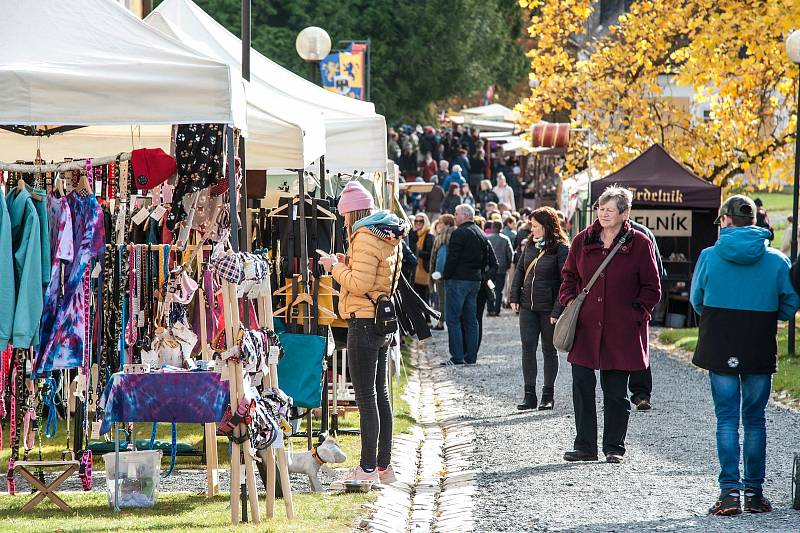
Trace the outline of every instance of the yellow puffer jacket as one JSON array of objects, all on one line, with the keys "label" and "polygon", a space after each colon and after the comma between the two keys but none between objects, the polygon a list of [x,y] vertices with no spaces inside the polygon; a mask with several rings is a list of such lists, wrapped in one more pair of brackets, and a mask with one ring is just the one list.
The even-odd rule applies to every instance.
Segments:
[{"label": "yellow puffer jacket", "polygon": [[374,303],[364,295],[369,295],[374,302],[381,295],[391,294],[390,284],[395,272],[402,264],[402,249],[398,248],[401,243],[399,239],[385,240],[372,233],[366,226],[357,230],[352,238],[348,252],[346,264],[336,264],[332,270],[333,277],[341,286],[339,297],[339,315],[346,320],[352,318],[374,318]]}]

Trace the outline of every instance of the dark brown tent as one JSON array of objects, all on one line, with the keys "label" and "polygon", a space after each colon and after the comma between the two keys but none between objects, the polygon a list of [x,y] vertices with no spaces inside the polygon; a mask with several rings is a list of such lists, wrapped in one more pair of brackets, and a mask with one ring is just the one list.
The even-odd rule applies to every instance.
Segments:
[{"label": "dark brown tent", "polygon": [[606,187],[617,184],[634,191],[633,207],[667,207],[717,210],[721,204],[721,188],[698,177],[673,158],[660,144],[654,144],[648,150],[619,170],[591,184],[592,201],[595,201]]}]

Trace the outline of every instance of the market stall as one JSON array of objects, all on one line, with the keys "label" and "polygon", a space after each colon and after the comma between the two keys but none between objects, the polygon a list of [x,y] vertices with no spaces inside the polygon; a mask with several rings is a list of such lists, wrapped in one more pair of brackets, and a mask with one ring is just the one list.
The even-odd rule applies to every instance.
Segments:
[{"label": "market stall", "polygon": [[[39,462],[25,461],[33,449],[31,420],[42,417],[45,405],[55,425],[57,404],[63,401],[68,418],[74,412],[75,446],[68,433],[65,457],[57,466],[67,468],[58,480],[77,468],[86,491],[92,487],[92,454],[90,444],[109,424],[137,420],[173,423],[173,465],[175,452],[175,421],[206,422],[207,454],[215,456],[216,431],[207,427],[218,421],[227,394],[231,416],[219,431],[232,437],[234,459],[241,448],[252,521],[260,521],[251,447],[277,447],[282,406],[290,401],[277,393],[276,368],[280,340],[266,328],[240,326],[239,308],[269,289],[267,260],[236,253],[236,217],[238,196],[235,140],[246,133],[242,88],[227,65],[199,54],[147,26],[116,3],[94,0],[68,4],[54,0],[34,0],[9,7],[4,13],[8,26],[0,38],[5,60],[0,68],[0,125],[17,135],[95,124],[128,127],[132,124],[174,124],[175,156],[153,149],[107,154],[77,153],[79,160],[44,164],[37,152],[33,166],[0,162],[3,206],[0,265],[4,273],[1,291],[14,304],[0,310],[0,327],[3,331],[2,390],[12,397],[10,417],[12,457],[9,467],[9,491],[13,493],[16,467],[44,467],[39,446]],[[125,501],[154,503],[153,481],[120,454],[114,454],[112,501],[116,509]],[[198,396],[181,394],[181,402],[159,401],[159,395],[187,386],[187,381],[203,381],[215,394]],[[231,519],[240,521],[239,484],[231,486]],[[82,31],[42,37],[40,28],[80,27]],[[233,479],[239,479],[239,460],[231,464]],[[269,373],[266,386],[255,378]],[[291,498],[286,498],[287,513],[291,518]],[[259,312],[270,312],[268,298]],[[250,291],[237,293],[249,281]],[[209,496],[215,491],[209,474]],[[214,396],[213,405],[199,405]],[[121,400],[139,398],[132,405]]]},{"label": "market stall", "polygon": [[694,323],[693,313],[688,300],[693,269],[701,250],[713,245],[717,237],[717,228],[714,224],[721,202],[721,188],[698,177],[677,161],[660,144],[654,144],[648,150],[619,170],[603,178],[591,182],[591,197],[593,203],[609,185],[619,185],[630,189],[634,196],[631,218],[651,229],[656,237],[668,276],[662,281],[662,301],[653,313],[654,322],[677,327]]},{"label": "market stall", "polygon": [[[248,100],[254,104],[256,97],[264,96],[263,105],[273,107],[289,106],[302,112],[321,113],[325,124],[325,168],[332,173],[360,171],[386,173],[386,126],[384,117],[375,113],[374,105],[330,92],[298,76],[270,60],[255,49],[251,49],[251,79],[248,89]],[[234,72],[241,69],[241,41],[190,0],[165,0],[146,18],[146,22],[182,42],[230,65]],[[248,137],[248,168],[261,170],[279,168],[305,168],[310,166],[277,164],[266,155],[256,154]],[[319,165],[315,164],[310,167],[319,175]]]}]

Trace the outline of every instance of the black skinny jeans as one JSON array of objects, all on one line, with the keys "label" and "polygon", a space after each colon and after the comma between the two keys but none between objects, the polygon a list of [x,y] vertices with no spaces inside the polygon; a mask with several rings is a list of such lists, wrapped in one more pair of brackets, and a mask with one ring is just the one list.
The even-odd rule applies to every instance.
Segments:
[{"label": "black skinny jeans", "polygon": [[[604,431],[602,441],[602,449],[604,454],[612,453],[621,455],[625,454],[625,440],[629,421],[630,403],[627,396],[627,391],[629,372],[620,370],[600,370],[600,379],[603,396]],[[572,384],[576,429],[576,437],[574,443],[574,450],[589,453],[597,454],[597,416],[595,399],[596,375],[593,369],[573,364],[572,368],[573,386]]]},{"label": "black skinny jeans", "polygon": [[539,339],[541,335],[543,358],[543,380],[542,395],[552,397],[554,393],[554,385],[557,375],[559,365],[557,351],[553,344],[554,325],[550,321],[550,312],[543,312],[533,311],[520,307],[519,321],[522,349],[522,366],[525,389],[531,388],[535,389],[538,371],[537,362],[537,352]]},{"label": "black skinny jeans", "polygon": [[392,419],[392,410],[388,395],[387,376],[387,361],[389,344],[391,337],[377,334],[373,319],[350,319],[347,340],[348,368],[353,385],[360,418],[361,454],[360,466],[366,470],[372,470],[377,466],[386,467],[391,463]]}]

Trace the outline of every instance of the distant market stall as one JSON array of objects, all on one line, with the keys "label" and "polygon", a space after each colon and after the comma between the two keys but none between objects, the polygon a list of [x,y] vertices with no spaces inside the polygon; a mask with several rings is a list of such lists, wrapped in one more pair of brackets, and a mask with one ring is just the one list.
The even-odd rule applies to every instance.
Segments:
[{"label": "distant market stall", "polygon": [[618,171],[591,182],[591,206],[595,202],[605,188],[612,185],[619,185],[631,190],[634,197],[631,218],[651,229],[655,236],[668,274],[662,282],[663,297],[653,316],[655,322],[661,322],[678,327],[693,323],[693,313],[688,300],[693,269],[700,252],[705,248],[713,245],[717,238],[718,228],[714,224],[721,202],[721,188],[698,177],[676,160],[659,144],[655,144],[645,152]]}]

